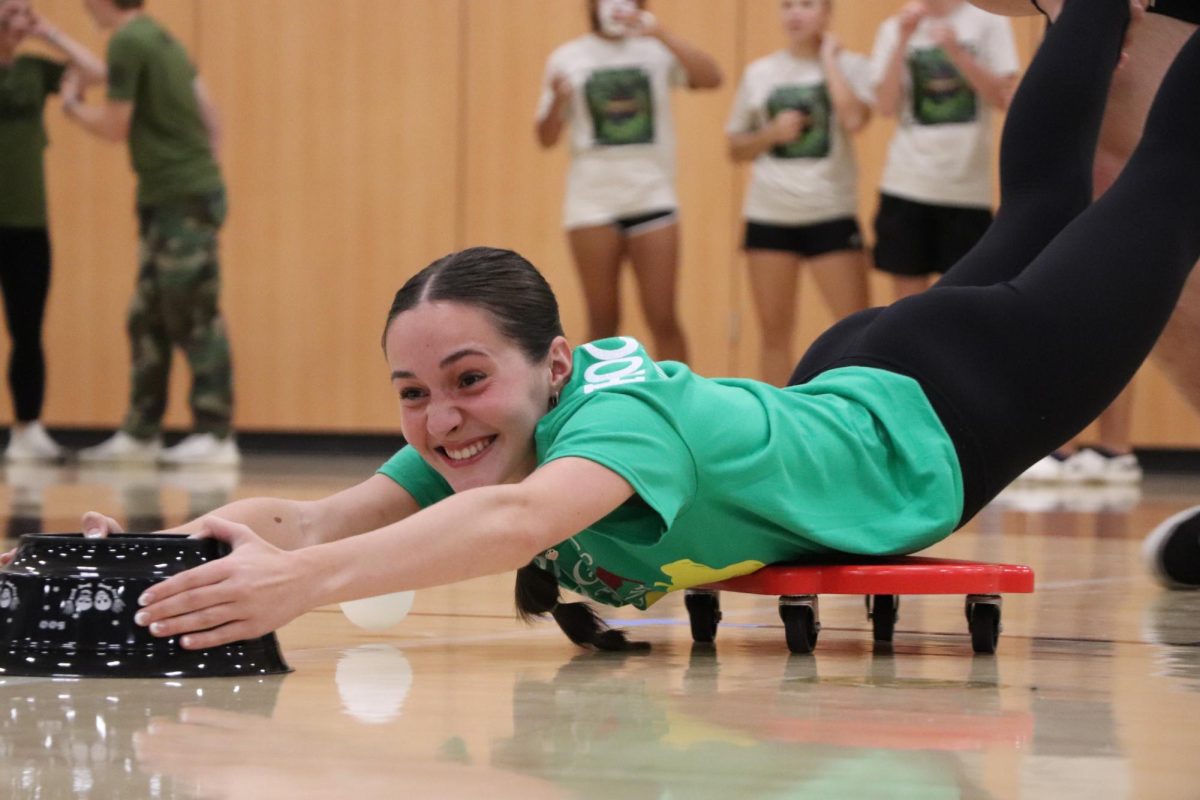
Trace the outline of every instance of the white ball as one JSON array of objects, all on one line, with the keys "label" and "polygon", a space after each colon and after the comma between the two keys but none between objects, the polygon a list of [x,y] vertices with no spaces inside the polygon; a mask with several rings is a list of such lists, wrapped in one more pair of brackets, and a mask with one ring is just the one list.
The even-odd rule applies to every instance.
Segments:
[{"label": "white ball", "polygon": [[352,623],[364,629],[377,630],[385,629],[397,625],[406,618],[412,608],[415,591],[405,591],[340,603],[341,610]]}]

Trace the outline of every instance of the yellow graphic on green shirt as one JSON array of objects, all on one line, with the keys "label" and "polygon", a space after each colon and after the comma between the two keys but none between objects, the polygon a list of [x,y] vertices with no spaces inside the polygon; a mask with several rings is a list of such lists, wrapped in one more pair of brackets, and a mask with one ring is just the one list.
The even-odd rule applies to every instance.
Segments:
[{"label": "yellow graphic on green shirt", "polygon": [[765,566],[763,562],[748,560],[717,569],[686,559],[682,559],[662,566],[660,570],[671,578],[670,582],[656,582],[666,592],[676,591],[719,581],[755,572]]}]

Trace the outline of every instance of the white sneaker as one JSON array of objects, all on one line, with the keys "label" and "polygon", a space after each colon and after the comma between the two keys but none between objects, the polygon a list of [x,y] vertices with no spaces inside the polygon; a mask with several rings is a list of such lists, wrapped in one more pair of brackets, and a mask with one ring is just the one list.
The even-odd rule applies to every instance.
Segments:
[{"label": "white sneaker", "polygon": [[1180,512],[1165,520],[1151,532],[1143,542],[1142,555],[1152,574],[1165,587],[1175,589],[1200,589],[1200,507],[1193,507]]},{"label": "white sneaker", "polygon": [[1059,482],[1062,478],[1063,465],[1068,459],[1055,451],[1031,465],[1017,480],[1022,481],[1044,483]]},{"label": "white sneaker", "polygon": [[49,435],[40,422],[35,421],[24,425],[14,425],[10,430],[9,442],[4,454],[5,460],[11,462],[52,462],[61,460],[64,456],[64,450]]},{"label": "white sneaker", "polygon": [[97,463],[154,464],[162,450],[161,437],[155,437],[149,440],[140,440],[123,431],[119,431],[111,437],[98,445],[80,450],[77,458],[82,462]]},{"label": "white sneaker", "polygon": [[211,433],[196,433],[188,436],[177,444],[162,451],[158,459],[160,464],[171,465],[229,467],[239,465],[240,455],[235,439],[232,435],[221,440]]},{"label": "white sneaker", "polygon": [[1143,478],[1143,471],[1135,454],[1130,453],[1107,458],[1106,482],[1112,484],[1133,484],[1140,483]]},{"label": "white sneaker", "polygon": [[1091,448],[1084,448],[1069,457],[1062,465],[1062,481],[1073,484],[1096,483],[1129,485],[1138,483],[1142,480],[1143,472],[1134,454],[1107,456],[1103,453]]}]

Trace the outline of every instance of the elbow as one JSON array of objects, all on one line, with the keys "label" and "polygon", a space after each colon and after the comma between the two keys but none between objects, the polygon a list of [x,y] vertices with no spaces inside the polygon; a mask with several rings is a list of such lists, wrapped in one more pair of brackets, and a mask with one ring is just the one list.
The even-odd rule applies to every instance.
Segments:
[{"label": "elbow", "polygon": [[535,127],[535,138],[540,148],[544,150],[552,148],[557,142],[558,137],[556,132],[548,130],[545,122],[539,122]]},{"label": "elbow", "polygon": [[719,68],[715,64],[710,69],[703,71],[701,74],[693,76],[690,82],[690,88],[697,90],[711,90],[719,88],[723,82],[723,76]]},{"label": "elbow", "polygon": [[863,130],[869,122],[871,117],[871,113],[867,108],[851,114],[846,119],[843,128],[848,134],[856,134]]}]

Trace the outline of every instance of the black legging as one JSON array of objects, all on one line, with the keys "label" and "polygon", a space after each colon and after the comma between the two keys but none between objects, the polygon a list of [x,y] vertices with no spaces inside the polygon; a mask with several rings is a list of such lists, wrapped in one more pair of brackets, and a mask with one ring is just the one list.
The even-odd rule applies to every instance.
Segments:
[{"label": "black legging", "polygon": [[866,310],[837,324],[817,340],[796,368],[791,383],[803,383],[825,370],[848,365],[876,366],[913,377],[920,383],[955,444],[964,476],[965,502],[961,525],[1030,465],[1083,429],[1117,396],[1146,358],[1173,310],[1187,276],[1200,254],[1200,32],[1191,38],[1165,78],[1150,113],[1143,139],[1116,183],[1096,203],[1091,203],[1093,161],[1107,95],[1129,17],[1129,0],[1068,0],[1060,19],[1051,27],[1012,104],[1001,143],[1001,204],[994,223],[982,240],[929,291],[886,308]]},{"label": "black legging", "polygon": [[13,399],[16,419],[22,423],[39,419],[44,399],[45,363],[42,345],[42,327],[49,286],[51,257],[50,242],[45,228],[18,228],[0,227],[0,288],[3,292],[6,321],[12,344],[8,369],[8,380]]}]

